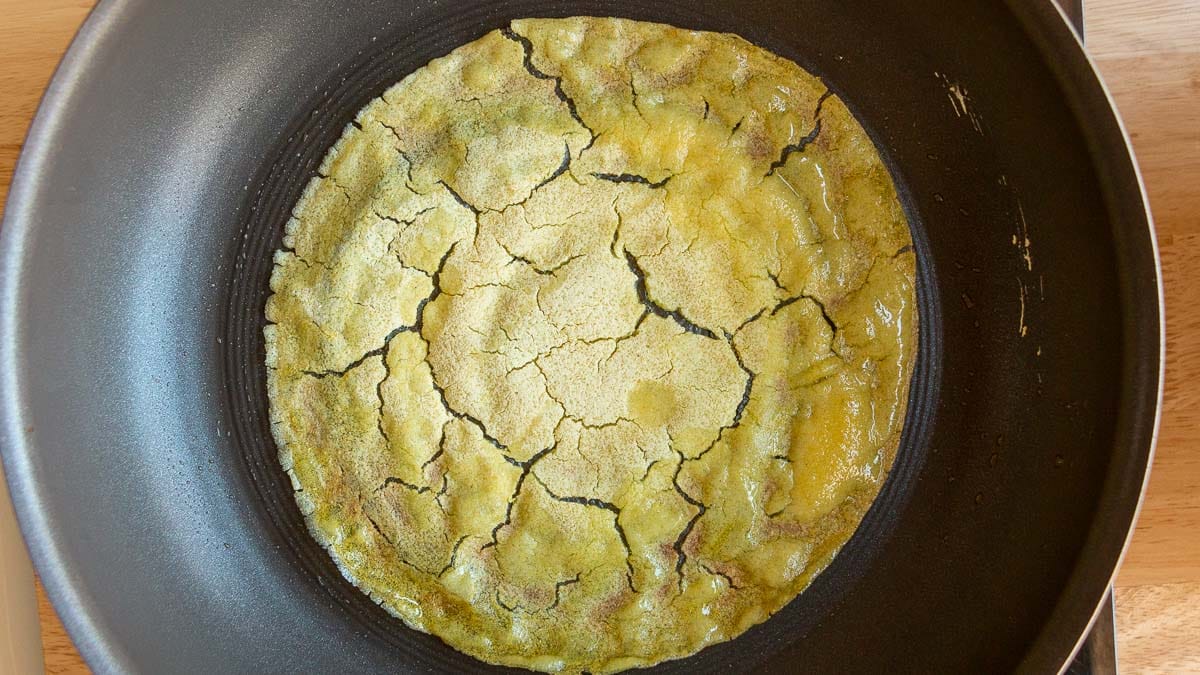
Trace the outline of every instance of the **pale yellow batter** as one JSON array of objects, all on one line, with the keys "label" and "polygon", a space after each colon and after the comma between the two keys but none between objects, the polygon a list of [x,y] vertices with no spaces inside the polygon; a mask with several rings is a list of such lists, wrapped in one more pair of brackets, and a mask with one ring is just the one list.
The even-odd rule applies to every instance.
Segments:
[{"label": "pale yellow batter", "polygon": [[365,108],[331,151],[288,223],[267,306],[268,381],[274,434],[312,531],[353,582],[405,622],[487,662],[551,671],[605,673],[681,657],[739,634],[777,611],[810,583],[853,532],[887,475],[901,432],[917,330],[910,234],[891,180],[868,137],[836,96],[806,71],[736,37],[614,19],[519,20],[419,69]]}]

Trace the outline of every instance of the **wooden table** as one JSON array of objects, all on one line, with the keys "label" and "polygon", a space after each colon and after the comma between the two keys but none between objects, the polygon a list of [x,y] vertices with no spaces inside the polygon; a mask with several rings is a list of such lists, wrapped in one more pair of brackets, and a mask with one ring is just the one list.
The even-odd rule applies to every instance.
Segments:
[{"label": "wooden table", "polygon": [[[1112,90],[1131,133],[1143,170],[1159,232],[1168,307],[1168,365],[1162,427],[1150,486],[1133,541],[1117,581],[1118,644],[1124,672],[1200,672],[1200,2],[1196,0],[1086,0],[1088,44]],[[37,102],[67,44],[93,4],[92,0],[0,0],[0,159],[0,194],[6,194],[13,166]],[[46,672],[53,673],[88,672],[39,587]]]}]

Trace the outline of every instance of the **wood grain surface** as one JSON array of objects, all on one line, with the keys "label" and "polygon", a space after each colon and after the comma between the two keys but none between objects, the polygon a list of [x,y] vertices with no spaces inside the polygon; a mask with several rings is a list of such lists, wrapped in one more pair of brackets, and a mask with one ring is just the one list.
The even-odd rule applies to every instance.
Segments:
[{"label": "wood grain surface", "polygon": [[[1141,163],[1159,232],[1168,309],[1168,365],[1162,427],[1149,489],[1131,547],[1117,580],[1117,617],[1121,670],[1128,673],[1200,673],[1200,0],[1085,0],[1088,45],[1124,116]],[[12,168],[42,91],[71,38],[93,4],[92,0],[0,0],[0,173],[0,194],[7,194]],[[39,585],[45,663],[47,673],[88,673]]]}]

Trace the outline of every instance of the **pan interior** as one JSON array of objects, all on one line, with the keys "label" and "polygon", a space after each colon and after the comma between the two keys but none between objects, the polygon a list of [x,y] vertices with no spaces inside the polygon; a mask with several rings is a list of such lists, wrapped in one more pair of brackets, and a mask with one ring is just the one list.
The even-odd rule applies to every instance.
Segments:
[{"label": "pan interior", "polygon": [[[284,225],[312,177],[316,176],[322,159],[361,108],[397,81],[436,56],[444,41],[406,36],[378,41],[379,48],[366,52],[337,72],[286,130],[273,152],[269,153],[243,209],[242,234],[229,280],[224,341],[228,398],[239,448],[246,462],[247,473],[278,536],[314,584],[324,588],[347,616],[396,649],[411,649],[415,640],[428,649],[448,649],[417,635],[346,581],[329,555],[312,537],[295,502],[292,484],[279,466],[277,446],[271,433],[264,361],[264,312],[275,251],[280,249]],[[721,649],[726,655],[712,655],[712,647],[689,659],[659,666],[668,670],[744,662],[745,648],[761,651],[784,636],[802,633],[836,602],[844,585],[865,572],[877,547],[887,538],[923,460],[931,411],[936,403],[940,318],[932,288],[933,268],[921,222],[909,203],[905,204],[917,251],[920,336],[904,434],[889,479],[851,541],[835,559],[834,569],[821,575],[840,578],[840,582],[815,584],[774,618],[737,642],[759,642],[757,646]],[[706,25],[702,16],[681,13],[672,19],[685,28]],[[467,17],[466,25],[477,31],[486,24]],[[908,195],[896,176],[899,193]]]}]

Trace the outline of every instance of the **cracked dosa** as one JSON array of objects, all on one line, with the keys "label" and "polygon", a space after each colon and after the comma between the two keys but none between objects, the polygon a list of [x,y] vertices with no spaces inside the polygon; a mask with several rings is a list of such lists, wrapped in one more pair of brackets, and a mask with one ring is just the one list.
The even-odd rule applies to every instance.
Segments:
[{"label": "cracked dosa", "polygon": [[848,540],[880,489],[895,456],[904,418],[917,334],[912,238],[891,178],[871,140],[837,96],[812,74],[735,36],[608,18],[520,19],[420,68],[365,107],[328,154],[287,223],[266,309],[267,375],[273,433],[311,531],[353,583],[402,621],[486,662],[549,671],[606,673],[683,657],[761,623],[804,589]]}]

